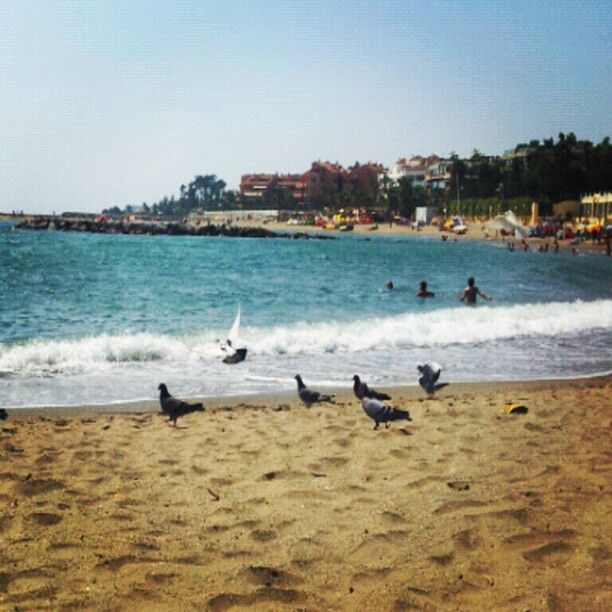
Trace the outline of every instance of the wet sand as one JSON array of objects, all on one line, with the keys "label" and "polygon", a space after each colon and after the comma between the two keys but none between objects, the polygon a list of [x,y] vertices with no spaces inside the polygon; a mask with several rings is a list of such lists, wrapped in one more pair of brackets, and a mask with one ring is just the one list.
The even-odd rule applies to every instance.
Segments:
[{"label": "wet sand", "polygon": [[[0,609],[225,609],[480,610],[611,610],[610,551],[612,544],[610,489],[610,377],[585,380],[452,385],[428,402],[418,388],[393,388],[394,404],[410,410],[413,418],[376,431],[356,400],[346,390],[338,394],[336,404],[303,408],[292,395],[208,400],[206,412],[187,415],[173,429],[157,411],[157,403],[65,411],[13,411],[0,425]],[[527,405],[527,415],[499,414],[507,400]]]}]

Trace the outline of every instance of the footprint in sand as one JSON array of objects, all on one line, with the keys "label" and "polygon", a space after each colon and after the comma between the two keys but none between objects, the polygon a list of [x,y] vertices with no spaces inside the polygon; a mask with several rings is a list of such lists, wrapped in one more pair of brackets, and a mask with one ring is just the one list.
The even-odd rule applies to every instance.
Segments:
[{"label": "footprint in sand", "polygon": [[541,562],[554,555],[567,555],[573,551],[573,546],[562,540],[557,540],[523,553],[523,558],[530,562]]},{"label": "footprint in sand", "polygon": [[16,487],[16,491],[28,497],[31,497],[46,493],[55,490],[64,489],[65,487],[63,482],[52,479],[31,479],[31,478],[20,483]]},{"label": "footprint in sand", "polygon": [[452,482],[447,482],[447,486],[452,489],[458,491],[466,491],[470,489],[470,486],[468,482],[462,481],[450,481]]},{"label": "footprint in sand", "polygon": [[59,515],[52,513],[42,512],[38,512],[30,515],[31,520],[39,525],[46,526],[52,526],[57,524],[61,522],[63,517]]},{"label": "footprint in sand", "polygon": [[277,535],[275,531],[269,530],[262,530],[258,529],[251,532],[250,537],[258,542],[267,542],[276,539]]},{"label": "footprint in sand", "polygon": [[468,499],[461,501],[444,503],[433,511],[434,514],[444,514],[457,511],[465,508],[476,507],[481,507],[486,505],[486,503],[478,500],[472,500]]},{"label": "footprint in sand", "polygon": [[453,560],[454,556],[451,552],[447,554],[430,556],[429,559],[436,564],[440,566],[445,566],[449,564]]},{"label": "footprint in sand", "polygon": [[289,572],[271,567],[263,566],[249,565],[238,573],[249,582],[258,586],[271,587],[285,587],[303,583],[303,579]]},{"label": "footprint in sand", "polygon": [[[207,604],[209,609],[214,612],[221,612],[238,606],[242,607],[264,606],[264,609],[269,607],[274,610],[274,604],[294,604],[302,602],[306,599],[306,595],[302,592],[291,589],[279,589],[272,587],[261,587],[256,592],[247,594],[226,593],[222,593],[208,600]],[[268,606],[264,604],[272,604]]]},{"label": "footprint in sand", "polygon": [[471,529],[463,530],[455,534],[453,537],[458,547],[459,547],[465,550],[474,550],[479,546],[480,540],[477,535],[475,530]]},{"label": "footprint in sand", "polygon": [[339,467],[343,466],[349,462],[349,459],[345,457],[333,456],[327,456],[320,459],[321,462],[333,467]]}]

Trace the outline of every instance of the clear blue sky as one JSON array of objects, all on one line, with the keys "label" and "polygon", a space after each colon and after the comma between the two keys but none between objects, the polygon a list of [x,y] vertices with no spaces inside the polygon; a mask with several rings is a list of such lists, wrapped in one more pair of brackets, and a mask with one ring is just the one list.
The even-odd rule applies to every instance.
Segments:
[{"label": "clear blue sky", "polygon": [[0,0],[0,211],[46,212],[67,210],[98,211],[107,206],[152,202],[175,192],[196,174],[215,173],[235,188],[244,172],[304,172],[316,158],[351,164],[375,160],[389,166],[401,157],[417,154],[470,154],[474,148],[496,155],[522,141],[572,131],[580,138],[598,141],[611,134],[612,100],[611,60],[612,2],[476,1],[391,2],[303,1],[36,2]]}]

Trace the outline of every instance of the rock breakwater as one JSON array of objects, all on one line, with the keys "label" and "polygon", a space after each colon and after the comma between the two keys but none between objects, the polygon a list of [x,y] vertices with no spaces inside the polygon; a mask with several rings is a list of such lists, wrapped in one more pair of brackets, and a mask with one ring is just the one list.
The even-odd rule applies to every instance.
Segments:
[{"label": "rock breakwater", "polygon": [[319,239],[334,239],[333,236],[296,232],[292,233],[276,232],[260,227],[247,227],[239,226],[206,224],[198,225],[167,221],[118,221],[110,220],[102,221],[85,218],[69,218],[46,216],[33,216],[22,220],[17,224],[16,229],[46,231],[71,231],[108,234],[120,234],[190,236],[215,236],[249,238]]}]

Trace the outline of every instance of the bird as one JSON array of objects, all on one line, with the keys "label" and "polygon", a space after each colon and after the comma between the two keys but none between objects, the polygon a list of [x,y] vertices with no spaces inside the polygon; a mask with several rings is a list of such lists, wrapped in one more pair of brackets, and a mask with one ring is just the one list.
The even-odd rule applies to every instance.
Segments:
[{"label": "bird", "polygon": [[359,375],[354,375],[353,379],[354,381],[353,389],[356,397],[360,400],[366,396],[374,399],[383,400],[390,400],[391,398],[388,394],[384,393],[377,392],[376,390],[369,388],[365,382],[361,381]]},{"label": "bird", "polygon": [[0,409],[0,420],[5,420],[8,418],[8,414],[6,410],[4,409]]},{"label": "bird", "polygon": [[169,416],[169,422],[172,422],[175,428],[178,418],[187,414],[197,411],[205,411],[202,403],[189,404],[186,402],[172,396],[164,383],[160,383],[158,389],[160,392],[160,402],[162,413]]},{"label": "bird", "polygon": [[417,368],[421,375],[418,381],[420,385],[428,395],[428,399],[433,399],[434,393],[450,383],[437,383],[443,368],[438,364],[434,362],[430,362],[423,365],[418,365]]},{"label": "bird", "polygon": [[365,396],[362,399],[362,404],[364,411],[371,419],[375,421],[375,425],[374,430],[378,429],[380,423],[384,421],[386,429],[388,426],[390,421],[399,420],[404,420],[413,421],[408,411],[391,407],[386,405],[380,400]]},{"label": "bird", "polygon": [[301,401],[309,408],[310,408],[312,404],[326,402],[335,403],[334,399],[334,395],[324,395],[319,392],[306,387],[300,375],[299,374],[295,376],[298,387],[298,395]]}]

